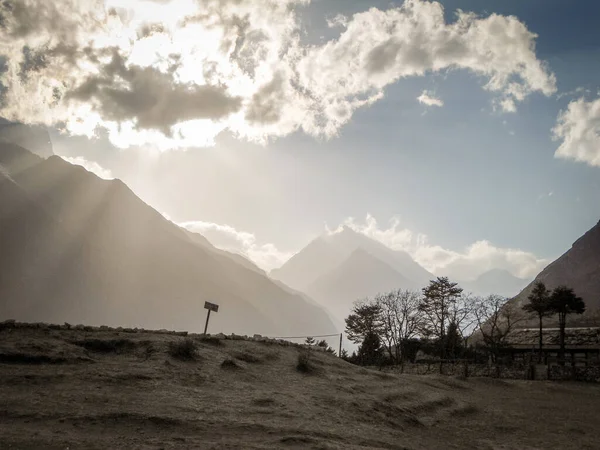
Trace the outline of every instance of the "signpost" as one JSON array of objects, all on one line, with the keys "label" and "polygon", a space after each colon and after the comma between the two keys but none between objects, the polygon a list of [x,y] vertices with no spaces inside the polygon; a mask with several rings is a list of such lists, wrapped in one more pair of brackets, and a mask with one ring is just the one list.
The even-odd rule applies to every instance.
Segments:
[{"label": "signpost", "polygon": [[206,301],[205,300],[204,308],[208,310],[207,315],[204,332],[204,335],[206,335],[210,316],[211,311],[218,312],[219,305]]}]

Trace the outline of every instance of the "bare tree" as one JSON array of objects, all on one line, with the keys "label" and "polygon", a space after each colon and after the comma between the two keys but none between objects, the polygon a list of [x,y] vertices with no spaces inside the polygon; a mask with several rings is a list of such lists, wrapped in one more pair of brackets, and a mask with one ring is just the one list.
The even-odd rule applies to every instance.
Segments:
[{"label": "bare tree", "polygon": [[457,301],[451,303],[449,309],[449,321],[454,324],[460,336],[465,347],[467,347],[468,339],[477,321],[475,310],[477,306],[477,298],[471,294],[466,294],[462,293],[456,300]]},{"label": "bare tree", "polygon": [[478,329],[485,345],[487,347],[493,361],[495,362],[501,349],[507,345],[507,337],[517,324],[525,319],[513,304],[507,304],[507,299],[497,295],[490,295],[484,298],[477,298],[474,313],[476,318]]},{"label": "bare tree", "polygon": [[404,347],[407,340],[416,336],[423,325],[423,316],[419,308],[421,300],[419,293],[414,291],[398,289],[375,297],[376,304],[379,305],[380,315],[380,321],[382,324],[382,339],[386,344],[387,349],[390,356],[396,363],[405,361],[405,351]]}]

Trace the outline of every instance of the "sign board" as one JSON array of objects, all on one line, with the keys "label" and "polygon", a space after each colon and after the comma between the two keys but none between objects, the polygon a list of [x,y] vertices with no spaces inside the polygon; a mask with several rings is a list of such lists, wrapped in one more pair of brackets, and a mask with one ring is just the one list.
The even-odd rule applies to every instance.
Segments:
[{"label": "sign board", "polygon": [[219,305],[205,301],[204,308],[209,310],[211,311],[218,312]]}]

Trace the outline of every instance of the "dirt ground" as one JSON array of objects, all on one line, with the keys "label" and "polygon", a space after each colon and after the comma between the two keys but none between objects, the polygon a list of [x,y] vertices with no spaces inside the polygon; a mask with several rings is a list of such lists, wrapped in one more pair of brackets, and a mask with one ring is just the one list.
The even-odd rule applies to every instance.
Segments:
[{"label": "dirt ground", "polygon": [[308,362],[308,374],[297,370],[299,348],[267,343],[226,340],[203,341],[194,337],[198,347],[196,359],[183,361],[169,354],[169,344],[183,342],[183,336],[108,331],[92,332],[18,328],[0,330],[0,449],[256,449],[279,448],[342,449],[376,448],[389,449],[600,449],[600,385],[544,382],[386,374],[353,366],[331,355],[313,351]]}]

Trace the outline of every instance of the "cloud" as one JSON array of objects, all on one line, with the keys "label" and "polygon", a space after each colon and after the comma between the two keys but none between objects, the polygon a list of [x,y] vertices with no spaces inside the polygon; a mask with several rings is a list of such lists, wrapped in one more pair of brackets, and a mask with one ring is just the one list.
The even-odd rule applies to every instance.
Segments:
[{"label": "cloud", "polygon": [[434,106],[441,107],[445,104],[444,103],[441,99],[437,98],[429,93],[426,89],[421,94],[417,99],[420,103],[424,104],[427,106]]},{"label": "cloud", "polygon": [[583,97],[570,102],[566,110],[561,112],[558,117],[556,125],[552,130],[554,139],[562,141],[555,153],[555,157],[586,163],[592,166],[600,167],[600,98],[592,101],[586,101]]},{"label": "cloud", "polygon": [[208,222],[198,221],[189,221],[177,224],[191,231],[202,235],[208,239],[214,246],[223,250],[240,254],[250,259],[261,268],[266,271],[279,267],[292,256],[292,253],[279,251],[274,244],[270,243],[259,244],[254,234],[243,231],[239,231],[228,225],[222,225]]},{"label": "cloud", "polygon": [[96,162],[87,160],[81,156],[73,157],[69,157],[61,156],[62,159],[68,162],[73,165],[81,166],[90,172],[95,174],[100,178],[107,180],[111,180],[115,178],[110,170],[106,169],[102,167]]},{"label": "cloud", "polygon": [[354,230],[380,242],[392,249],[406,251],[421,265],[436,275],[447,276],[459,280],[467,280],[474,279],[483,273],[492,269],[504,269],[519,277],[526,278],[533,278],[551,261],[537,257],[532,253],[517,249],[498,247],[486,240],[477,241],[466,248],[458,251],[444,248],[438,245],[430,244],[427,236],[401,227],[401,221],[397,218],[393,218],[388,228],[381,228],[374,217],[367,215],[363,224],[352,218],[347,219],[342,225],[348,226]]},{"label": "cloud", "polygon": [[226,129],[241,139],[262,142],[300,130],[315,137],[332,137],[350,120],[357,109],[369,106],[383,97],[385,87],[401,79],[449,70],[466,70],[481,76],[483,87],[494,95],[497,107],[514,112],[518,103],[536,91],[548,96],[556,91],[554,76],[535,54],[535,36],[516,17],[493,14],[485,18],[459,11],[454,22],[446,23],[441,3],[421,0],[406,0],[402,6],[383,11],[375,8],[348,17],[338,16],[328,24],[340,32],[338,37],[318,45],[304,46],[300,39],[303,28],[296,7],[309,4],[311,0],[131,0],[124,2],[114,0],[53,0],[14,0],[0,3],[0,114],[10,120],[57,126],[67,133],[92,137],[105,128],[112,143],[120,147],[151,145],[161,149],[214,145],[215,137]]}]

